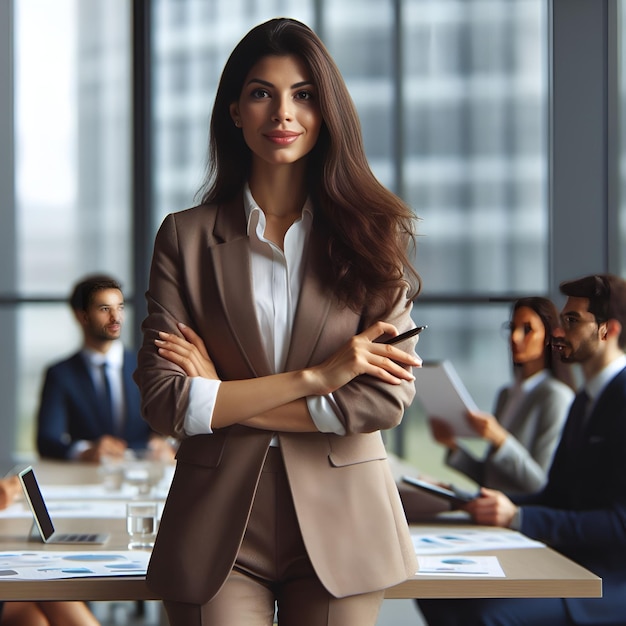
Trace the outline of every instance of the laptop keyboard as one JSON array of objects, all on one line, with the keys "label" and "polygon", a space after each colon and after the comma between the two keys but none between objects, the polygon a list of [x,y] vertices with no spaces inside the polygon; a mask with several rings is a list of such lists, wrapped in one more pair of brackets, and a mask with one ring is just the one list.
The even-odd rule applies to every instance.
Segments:
[{"label": "laptop keyboard", "polygon": [[55,541],[66,542],[77,542],[84,543],[95,542],[98,538],[98,534],[71,533],[67,533],[65,534],[55,535],[54,538]]}]

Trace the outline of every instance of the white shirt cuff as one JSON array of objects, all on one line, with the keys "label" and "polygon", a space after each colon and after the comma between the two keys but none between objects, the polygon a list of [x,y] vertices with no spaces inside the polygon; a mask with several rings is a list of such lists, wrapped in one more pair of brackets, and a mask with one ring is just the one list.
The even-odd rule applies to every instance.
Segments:
[{"label": "white shirt cuff", "polygon": [[193,377],[191,381],[189,396],[189,403],[183,425],[185,433],[189,436],[204,434],[212,434],[211,422],[216,400],[217,393],[221,382],[220,380],[212,380],[200,377]]},{"label": "white shirt cuff", "polygon": [[320,432],[334,433],[342,436],[346,434],[346,430],[338,416],[341,412],[334,399],[331,393],[326,396],[307,396],[306,400],[309,412],[316,427]]},{"label": "white shirt cuff", "polygon": [[67,454],[67,458],[73,460],[77,460],[81,455],[84,452],[88,449],[93,445],[90,441],[84,440],[78,440],[73,443],[70,447]]}]

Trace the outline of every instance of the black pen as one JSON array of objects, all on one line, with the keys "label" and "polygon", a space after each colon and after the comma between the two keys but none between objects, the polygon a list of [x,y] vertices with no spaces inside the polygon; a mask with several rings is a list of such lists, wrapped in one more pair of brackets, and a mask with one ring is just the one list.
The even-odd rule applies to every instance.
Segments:
[{"label": "black pen", "polygon": [[385,340],[380,343],[389,344],[395,344],[405,340],[414,336],[420,333],[429,326],[424,325],[412,329],[408,331],[386,340]]}]

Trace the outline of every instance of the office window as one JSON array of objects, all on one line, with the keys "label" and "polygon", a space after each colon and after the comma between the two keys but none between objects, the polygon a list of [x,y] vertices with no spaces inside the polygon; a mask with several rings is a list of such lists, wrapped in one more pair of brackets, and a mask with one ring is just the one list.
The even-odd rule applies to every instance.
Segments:
[{"label": "office window", "polygon": [[[432,1],[350,0],[335,3],[317,2],[213,2],[210,17],[191,1],[175,9],[195,17],[167,20],[175,0],[157,0],[154,31],[156,155],[155,172],[155,219],[158,224],[166,213],[188,207],[204,173],[210,111],[219,75],[229,52],[249,28],[278,14],[290,15],[305,22],[319,32],[343,74],[360,116],[369,163],[379,180],[402,195],[420,218],[417,266],[424,279],[424,296],[414,306],[415,321],[431,326],[420,341],[420,355],[428,359],[451,358],[482,408],[490,409],[497,387],[510,378],[506,367],[507,349],[498,332],[508,313],[508,304],[489,304],[487,299],[518,292],[544,293],[547,288],[548,211],[547,204],[547,4],[541,0]],[[187,59],[186,80],[170,81],[168,74],[178,59]],[[486,303],[468,303],[469,297]]]},{"label": "office window", "polygon": [[[548,284],[547,37],[547,3],[535,0],[469,2],[444,0],[436,2],[419,1],[402,3],[403,81],[403,143],[402,176],[405,198],[421,219],[416,262],[423,279],[423,293],[414,306],[414,321],[430,325],[421,337],[417,352],[426,360],[450,359],[481,409],[491,412],[497,388],[510,381],[509,348],[498,333],[501,325],[509,316],[510,303],[501,301],[511,293],[545,294]],[[440,446],[433,445],[417,400],[405,419],[402,452],[422,467],[437,465],[431,457],[444,457]]]},{"label": "office window", "polygon": [[618,3],[618,47],[619,53],[618,66],[618,103],[619,111],[618,115],[619,123],[618,152],[618,190],[619,198],[618,221],[618,232],[617,243],[619,269],[622,276],[626,276],[626,41],[623,36],[626,31],[626,6],[623,0]]},{"label": "office window", "polygon": [[16,236],[17,272],[14,291],[23,298],[42,302],[21,305],[17,310],[18,424],[16,450],[29,452],[33,449],[34,421],[44,365],[70,354],[81,344],[78,329],[65,301],[75,280],[92,271],[109,272],[122,281],[126,292],[132,291],[131,277],[130,142],[130,0],[56,0],[20,0],[14,3],[15,39]]},{"label": "office window", "polygon": [[322,33],[326,44],[341,71],[358,111],[362,126],[364,143],[371,169],[383,184],[393,189],[395,185],[395,170],[394,157],[396,118],[394,94],[395,76],[393,46],[396,26],[394,20],[393,3],[389,1],[368,0],[364,1],[351,0],[340,2],[323,4]]},{"label": "office window", "polygon": [[222,69],[232,49],[248,30],[257,24],[280,15],[287,15],[311,24],[313,3],[299,0],[269,0],[262,2],[249,2],[242,0],[188,0],[184,3],[177,0],[154,0],[153,5],[153,42],[154,172],[154,194],[153,221],[157,228],[166,214],[192,206],[195,195],[201,183],[206,164],[210,116],[216,89]]},{"label": "office window", "polygon": [[547,186],[547,56],[546,3],[534,0],[510,2],[498,0],[479,2],[444,0],[437,2],[407,2],[403,4],[404,82],[405,159],[403,164],[406,198],[421,218],[422,243],[418,256],[426,294],[489,294],[501,292],[546,292],[548,271],[547,254],[548,228]]},{"label": "office window", "polygon": [[[165,213],[189,207],[204,173],[209,119],[215,88],[228,52],[250,27],[277,15],[290,15],[307,23],[322,35],[344,74],[362,120],[366,148],[373,170],[383,183],[398,191],[422,219],[417,265],[424,278],[424,290],[414,309],[415,321],[430,324],[418,348],[424,358],[451,358],[482,408],[489,408],[496,387],[509,378],[496,329],[508,311],[507,295],[546,292],[569,258],[561,238],[550,231],[546,195],[548,175],[547,145],[548,8],[553,7],[551,31],[576,41],[588,34],[587,24],[572,23],[568,0],[345,0],[152,0],[154,185],[153,222],[158,225]],[[6,404],[3,421],[7,433],[17,419],[20,434],[15,450],[32,451],[32,421],[44,364],[75,349],[80,336],[64,301],[72,283],[81,273],[104,268],[121,277],[127,292],[132,290],[132,251],[143,248],[131,236],[130,16],[132,0],[11,0],[0,3],[0,131],[8,140],[0,143],[0,169],[3,186],[0,307],[4,330],[3,353],[15,365],[0,385]],[[610,136],[619,146],[619,199],[597,217],[608,224],[610,265],[626,275],[626,58],[622,45],[614,59],[611,44],[602,43],[619,72],[619,131]],[[581,176],[583,185],[613,174],[601,154],[593,153]],[[606,3],[583,3],[596,27],[605,16]],[[598,236],[588,253],[602,266],[605,251]],[[593,104],[604,105],[605,92],[583,85]],[[626,27],[622,0],[618,1],[618,39]],[[566,186],[561,170],[554,172],[553,190]],[[11,442],[0,444],[1,461],[7,463]],[[594,63],[604,63],[601,51],[593,49]],[[563,139],[555,136],[555,154],[563,147]],[[577,62],[588,53],[576,49]],[[565,218],[557,210],[557,226]]]}]

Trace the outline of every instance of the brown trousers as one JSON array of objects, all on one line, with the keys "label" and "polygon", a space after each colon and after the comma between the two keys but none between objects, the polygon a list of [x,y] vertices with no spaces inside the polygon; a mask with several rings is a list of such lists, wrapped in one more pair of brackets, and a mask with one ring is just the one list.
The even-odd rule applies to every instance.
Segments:
[{"label": "brown trousers", "polygon": [[341,598],[336,598],[328,593],[317,577],[305,549],[294,508],[281,454],[279,448],[270,448],[261,478],[245,536],[233,570],[217,595],[204,605],[197,605],[169,602],[164,603],[171,626],[272,626],[275,614],[275,603],[278,608],[278,623],[282,626],[375,626],[384,595],[382,591]]}]

